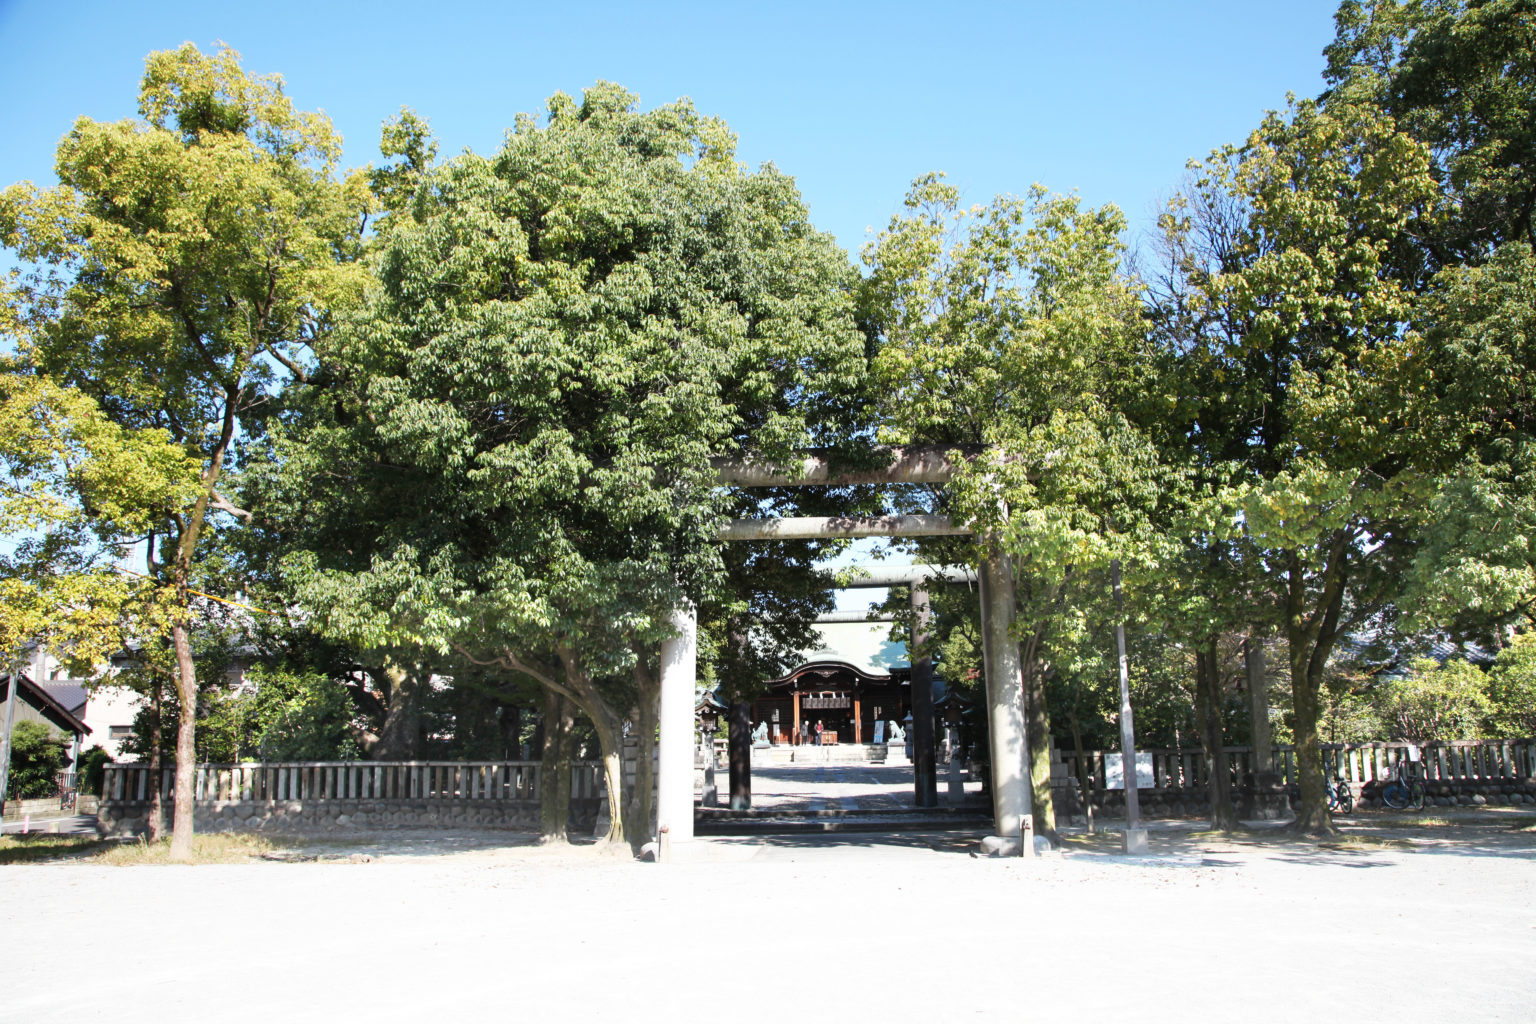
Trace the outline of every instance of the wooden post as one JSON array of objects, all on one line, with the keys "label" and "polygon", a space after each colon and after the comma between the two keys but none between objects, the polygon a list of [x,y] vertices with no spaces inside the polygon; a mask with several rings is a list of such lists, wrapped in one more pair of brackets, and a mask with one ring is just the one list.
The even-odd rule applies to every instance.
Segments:
[{"label": "wooden post", "polygon": [[800,693],[797,689],[792,692],[793,701],[792,724],[791,745],[794,746],[800,743],[800,726],[801,720],[800,697]]},{"label": "wooden post", "polygon": [[854,740],[855,744],[863,744],[862,732],[861,709],[861,698],[856,692],[853,698],[854,724]]}]

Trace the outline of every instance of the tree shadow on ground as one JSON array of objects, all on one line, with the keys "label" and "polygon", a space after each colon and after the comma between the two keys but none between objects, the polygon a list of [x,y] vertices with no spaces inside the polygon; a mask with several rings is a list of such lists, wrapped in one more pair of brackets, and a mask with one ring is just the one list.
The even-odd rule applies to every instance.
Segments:
[{"label": "tree shadow on ground", "polygon": [[[1367,812],[1336,818],[1339,834],[1328,837],[1298,836],[1283,823],[1254,823],[1232,833],[1209,832],[1198,822],[1150,822],[1148,842],[1150,858],[1209,867],[1237,867],[1243,862],[1231,857],[1273,859],[1296,864],[1366,868],[1395,866],[1403,855],[1506,857],[1536,860],[1536,832],[1529,827],[1535,819],[1509,808],[1451,814],[1400,815]],[[1114,826],[1087,836],[1081,828],[1064,829],[1065,847],[1072,853],[1103,858],[1122,857],[1122,829]]]}]

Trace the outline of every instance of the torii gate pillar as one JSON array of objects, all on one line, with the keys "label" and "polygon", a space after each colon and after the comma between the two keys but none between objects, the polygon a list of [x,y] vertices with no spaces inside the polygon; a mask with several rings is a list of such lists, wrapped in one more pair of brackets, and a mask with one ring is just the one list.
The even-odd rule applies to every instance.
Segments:
[{"label": "torii gate pillar", "polygon": [[673,613],[672,623],[677,635],[662,645],[661,660],[657,794],[657,830],[666,829],[671,843],[691,841],[694,835],[694,723],[697,658],[697,611],[690,605]]},{"label": "torii gate pillar", "polygon": [[993,543],[989,546],[980,570],[982,626],[987,704],[991,751],[991,766],[995,837],[984,842],[984,847],[1001,852],[1015,848],[1020,856],[1035,856],[1027,737],[1024,718],[1022,676],[1018,644],[1011,631],[1016,607],[1011,559]]}]

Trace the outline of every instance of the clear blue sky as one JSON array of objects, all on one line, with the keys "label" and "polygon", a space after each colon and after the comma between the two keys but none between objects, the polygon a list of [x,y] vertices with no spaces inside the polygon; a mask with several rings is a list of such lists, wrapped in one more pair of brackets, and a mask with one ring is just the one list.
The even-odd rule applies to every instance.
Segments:
[{"label": "clear blue sky", "polygon": [[220,39],[240,50],[248,71],[281,73],[298,105],[327,110],[345,137],[349,164],[375,158],[379,122],[407,104],[430,118],[447,155],[465,148],[491,151],[518,111],[541,111],[545,97],[609,78],[638,93],[646,106],[689,95],[702,111],[724,117],[741,137],[740,157],[751,164],[770,160],[797,178],[816,223],[854,251],[896,211],[910,179],[929,170],[945,170],[974,203],[999,192],[1021,193],[1034,182],[1123,207],[1137,228],[1149,224],[1154,203],[1177,183],[1187,160],[1247,134],[1266,110],[1283,106],[1287,90],[1311,96],[1321,87],[1322,48],[1331,37],[1335,0],[1061,3],[668,3],[369,3],[0,0],[0,186],[23,178],[52,183],[52,149],[77,116],[110,119],[132,115],[144,54],[190,41],[207,48]]}]

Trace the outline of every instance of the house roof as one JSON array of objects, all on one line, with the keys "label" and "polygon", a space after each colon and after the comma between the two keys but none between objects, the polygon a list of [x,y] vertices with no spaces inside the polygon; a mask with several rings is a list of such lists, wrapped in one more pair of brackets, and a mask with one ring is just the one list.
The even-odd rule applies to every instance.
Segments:
[{"label": "house roof", "polygon": [[90,727],[68,709],[53,695],[26,675],[17,676],[0,676],[0,690],[4,690],[5,698],[9,697],[12,679],[19,679],[20,683],[19,688],[20,695],[56,724],[63,728],[83,736],[92,733]]},{"label": "house roof", "polygon": [[78,718],[83,718],[89,693],[81,683],[57,681],[40,684],[42,689],[54,697],[60,705]]}]

